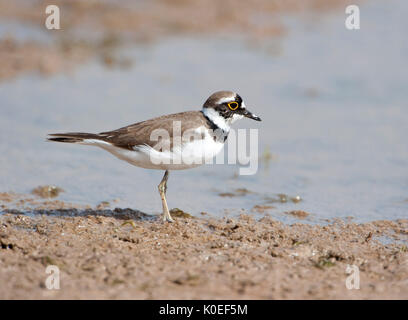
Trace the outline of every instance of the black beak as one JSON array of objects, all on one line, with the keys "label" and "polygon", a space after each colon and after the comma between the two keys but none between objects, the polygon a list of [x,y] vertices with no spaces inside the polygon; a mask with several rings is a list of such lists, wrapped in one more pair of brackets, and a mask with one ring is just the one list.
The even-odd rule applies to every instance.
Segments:
[{"label": "black beak", "polygon": [[259,117],[247,110],[245,110],[243,114],[246,117],[257,121],[261,121],[261,118]]}]

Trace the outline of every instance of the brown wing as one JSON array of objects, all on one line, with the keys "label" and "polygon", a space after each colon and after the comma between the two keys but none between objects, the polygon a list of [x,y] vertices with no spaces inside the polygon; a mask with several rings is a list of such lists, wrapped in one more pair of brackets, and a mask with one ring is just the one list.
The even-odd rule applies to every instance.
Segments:
[{"label": "brown wing", "polygon": [[157,143],[157,141],[151,140],[151,135],[154,130],[163,129],[167,131],[170,139],[171,149],[173,144],[172,141],[174,136],[173,127],[175,121],[180,121],[181,127],[181,135],[186,130],[202,126],[208,126],[208,123],[206,119],[200,111],[191,111],[163,116],[130,125],[113,131],[103,132],[99,134],[104,140],[111,143],[115,146],[131,150],[136,146],[141,145],[147,145],[154,147]]}]

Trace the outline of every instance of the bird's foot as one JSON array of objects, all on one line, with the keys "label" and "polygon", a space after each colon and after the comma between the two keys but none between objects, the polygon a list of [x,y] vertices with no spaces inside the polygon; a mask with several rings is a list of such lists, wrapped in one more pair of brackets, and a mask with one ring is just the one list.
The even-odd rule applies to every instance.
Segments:
[{"label": "bird's foot", "polygon": [[171,217],[171,216],[169,212],[165,213],[163,213],[163,222],[167,222],[166,221],[171,223],[174,222],[176,221]]}]

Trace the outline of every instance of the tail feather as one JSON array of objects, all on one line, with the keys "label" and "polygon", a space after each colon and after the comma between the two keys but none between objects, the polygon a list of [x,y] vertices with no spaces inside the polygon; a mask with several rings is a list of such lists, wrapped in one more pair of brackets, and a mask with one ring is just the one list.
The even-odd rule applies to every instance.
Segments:
[{"label": "tail feather", "polygon": [[80,143],[87,139],[92,139],[103,140],[103,137],[97,134],[87,133],[78,133],[74,132],[76,133],[59,133],[49,134],[47,138],[48,141],[60,142],[69,143]]}]

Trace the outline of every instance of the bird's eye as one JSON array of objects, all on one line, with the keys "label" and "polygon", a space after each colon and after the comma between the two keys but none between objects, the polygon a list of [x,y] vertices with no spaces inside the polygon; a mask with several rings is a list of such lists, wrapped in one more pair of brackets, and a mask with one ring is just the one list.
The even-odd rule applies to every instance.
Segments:
[{"label": "bird's eye", "polygon": [[233,101],[234,102],[230,102],[227,104],[230,110],[235,111],[239,106],[239,104],[237,102]]}]

